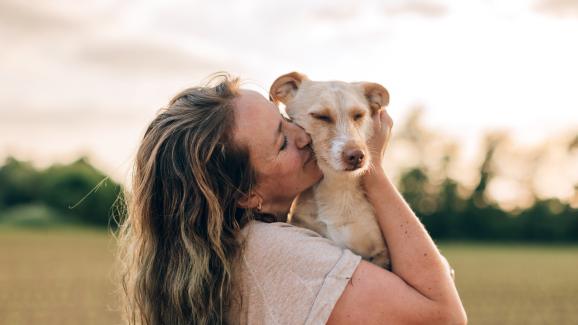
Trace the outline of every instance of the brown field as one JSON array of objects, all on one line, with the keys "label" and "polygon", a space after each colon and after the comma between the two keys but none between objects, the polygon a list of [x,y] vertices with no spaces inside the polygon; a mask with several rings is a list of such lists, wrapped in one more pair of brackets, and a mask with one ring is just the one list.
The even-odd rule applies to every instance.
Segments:
[{"label": "brown field", "polygon": [[[32,231],[0,229],[0,324],[120,324],[117,301],[114,295],[113,264],[114,241],[104,232],[73,229],[66,230]],[[456,270],[457,283],[469,317],[471,324],[578,324],[578,246],[535,246],[451,243],[441,245],[442,250]]]},{"label": "brown field", "polygon": [[104,231],[96,231],[72,229],[64,230],[30,231],[1,229],[0,234],[0,324],[12,325],[29,324],[120,324],[119,312],[115,311],[118,304],[113,293],[114,287],[112,280],[114,243]]},{"label": "brown field", "polygon": [[442,252],[448,259],[456,271],[456,281],[471,324],[518,324],[522,325],[541,324],[578,324],[578,246],[499,245],[495,244],[465,244],[454,243],[441,246]]}]

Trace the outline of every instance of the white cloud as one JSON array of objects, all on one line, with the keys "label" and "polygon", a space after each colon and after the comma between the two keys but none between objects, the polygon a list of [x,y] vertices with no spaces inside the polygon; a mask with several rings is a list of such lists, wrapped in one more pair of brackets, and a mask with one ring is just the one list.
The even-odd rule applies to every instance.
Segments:
[{"label": "white cloud", "polygon": [[534,8],[538,12],[565,18],[578,18],[578,3],[574,0],[540,0],[535,3]]}]

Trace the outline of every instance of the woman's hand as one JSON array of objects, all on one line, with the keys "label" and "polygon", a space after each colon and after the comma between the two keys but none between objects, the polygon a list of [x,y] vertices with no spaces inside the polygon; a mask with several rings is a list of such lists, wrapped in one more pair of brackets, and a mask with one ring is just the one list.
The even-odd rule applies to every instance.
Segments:
[{"label": "woman's hand", "polygon": [[372,117],[372,121],[374,133],[368,142],[368,147],[370,152],[371,164],[369,171],[363,176],[365,182],[366,180],[374,177],[376,173],[382,173],[383,171],[382,163],[384,154],[390,139],[393,123],[392,119],[384,108]]},{"label": "woman's hand", "polygon": [[387,244],[392,264],[391,272],[364,261],[359,264],[352,276],[351,280],[355,285],[347,286],[333,309],[328,324],[371,323],[420,324],[467,324],[467,317],[454,283],[451,269],[420,221],[386,175],[381,165],[384,153],[387,147],[393,123],[391,118],[384,109],[373,118],[374,135],[369,141],[372,167],[362,178],[368,200],[374,209],[376,220]]}]

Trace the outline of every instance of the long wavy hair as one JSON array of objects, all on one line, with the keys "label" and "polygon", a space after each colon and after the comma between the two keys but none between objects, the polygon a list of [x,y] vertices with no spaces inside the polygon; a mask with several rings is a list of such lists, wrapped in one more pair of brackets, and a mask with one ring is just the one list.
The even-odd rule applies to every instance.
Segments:
[{"label": "long wavy hair", "polygon": [[242,196],[250,192],[256,181],[256,174],[249,162],[248,149],[233,142],[234,116],[233,100],[238,96],[239,80],[221,74],[205,86],[186,89],[174,97],[166,108],[162,109],[146,130],[136,155],[131,192],[127,194],[127,213],[119,228],[119,259],[122,275],[124,315],[128,324],[226,324],[226,314],[232,293],[232,267],[242,248],[237,236],[241,228],[256,215],[254,210],[238,208],[237,203]]}]

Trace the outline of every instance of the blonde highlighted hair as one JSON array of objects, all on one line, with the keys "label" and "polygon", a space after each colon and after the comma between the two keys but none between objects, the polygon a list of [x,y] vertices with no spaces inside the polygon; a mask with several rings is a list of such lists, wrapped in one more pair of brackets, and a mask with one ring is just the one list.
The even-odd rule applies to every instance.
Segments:
[{"label": "blonde highlighted hair", "polygon": [[239,80],[225,75],[218,75],[206,86],[187,89],[176,95],[148,126],[136,155],[131,193],[127,193],[127,216],[121,223],[119,233],[119,257],[123,288],[124,314],[129,324],[226,324],[225,316],[232,295],[232,270],[234,261],[240,253],[241,245],[237,238],[239,231],[253,216],[253,211],[239,208],[236,203],[244,195],[250,192],[255,182],[255,171],[250,167],[248,149],[233,142],[234,116],[233,101],[239,94]]}]

